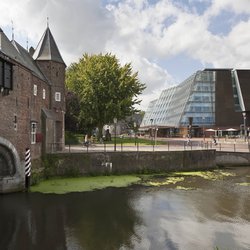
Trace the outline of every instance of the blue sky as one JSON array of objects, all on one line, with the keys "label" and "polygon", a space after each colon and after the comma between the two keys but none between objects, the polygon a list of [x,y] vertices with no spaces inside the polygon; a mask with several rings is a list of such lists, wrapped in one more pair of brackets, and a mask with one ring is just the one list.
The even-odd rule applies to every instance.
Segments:
[{"label": "blue sky", "polygon": [[111,52],[119,58],[121,63],[131,62],[134,70],[139,72],[140,80],[145,83],[147,87],[142,96],[142,103],[141,108],[145,110],[150,101],[159,97],[161,91],[170,86],[180,83],[196,71],[208,67],[250,68],[250,62],[250,0],[120,0],[21,0],[0,0],[0,26],[11,40],[11,20],[13,21],[15,40],[26,48],[28,39],[29,46],[36,46],[46,27],[46,21],[49,16],[49,24],[58,46],[67,65],[78,60],[84,53],[102,53]]}]

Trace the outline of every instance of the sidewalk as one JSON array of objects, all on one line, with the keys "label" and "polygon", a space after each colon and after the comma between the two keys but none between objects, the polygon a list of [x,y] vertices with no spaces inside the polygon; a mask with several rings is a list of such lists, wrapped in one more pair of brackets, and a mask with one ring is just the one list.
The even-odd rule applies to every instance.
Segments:
[{"label": "sidewalk", "polygon": [[71,145],[70,147],[66,144],[64,152],[72,152],[70,153],[77,152],[115,152],[132,151],[137,152],[150,151],[154,152],[159,151],[172,151],[195,150],[201,150],[214,149],[217,151],[240,152],[250,152],[249,148],[248,141],[244,141],[243,139],[229,139],[225,140],[224,138],[217,140],[217,146],[212,142],[211,138],[191,138],[189,144],[185,138],[157,138],[158,141],[165,141],[167,145],[157,145],[157,143],[152,145],[139,145],[141,144],[133,145],[126,145],[116,144],[116,148],[114,144],[95,144],[88,147],[81,145]]}]

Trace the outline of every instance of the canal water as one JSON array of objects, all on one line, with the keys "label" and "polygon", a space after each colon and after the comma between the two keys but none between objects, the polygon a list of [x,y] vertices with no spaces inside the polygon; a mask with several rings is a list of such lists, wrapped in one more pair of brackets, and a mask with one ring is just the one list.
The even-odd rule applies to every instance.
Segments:
[{"label": "canal water", "polygon": [[0,249],[17,250],[41,249],[45,250],[66,249],[106,250],[127,249],[151,250],[182,249],[250,249],[250,167],[230,169],[226,170],[230,174],[218,179],[211,180],[195,176],[186,176],[182,183],[157,186],[146,186],[138,185],[125,188],[109,188],[97,191],[77,193],[71,193],[62,195],[33,193],[20,193],[0,196]]}]

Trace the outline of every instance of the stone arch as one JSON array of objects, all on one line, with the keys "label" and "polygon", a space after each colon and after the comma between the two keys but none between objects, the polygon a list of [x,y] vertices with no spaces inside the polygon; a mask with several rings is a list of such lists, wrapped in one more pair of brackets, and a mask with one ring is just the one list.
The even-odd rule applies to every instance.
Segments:
[{"label": "stone arch", "polygon": [[8,177],[9,176],[11,177],[17,174],[18,170],[19,169],[21,165],[19,156],[16,149],[15,149],[14,145],[7,140],[3,138],[0,137],[0,178]]}]

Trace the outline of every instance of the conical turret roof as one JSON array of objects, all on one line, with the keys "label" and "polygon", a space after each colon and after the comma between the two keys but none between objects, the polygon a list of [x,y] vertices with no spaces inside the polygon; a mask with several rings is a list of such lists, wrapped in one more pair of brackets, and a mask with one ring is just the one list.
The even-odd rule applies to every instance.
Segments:
[{"label": "conical turret roof", "polygon": [[49,28],[48,26],[39,42],[37,47],[33,55],[33,59],[38,60],[49,60],[54,61],[65,64],[62,58],[60,53],[53,36]]}]

